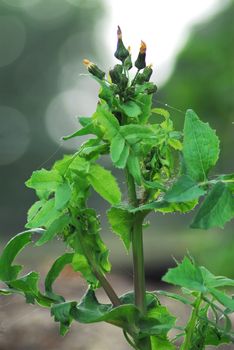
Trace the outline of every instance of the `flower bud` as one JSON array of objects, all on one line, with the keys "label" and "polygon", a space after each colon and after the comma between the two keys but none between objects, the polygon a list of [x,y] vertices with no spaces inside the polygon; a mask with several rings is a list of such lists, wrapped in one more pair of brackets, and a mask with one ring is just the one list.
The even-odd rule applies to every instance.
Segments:
[{"label": "flower bud", "polygon": [[157,86],[155,84],[151,83],[148,84],[150,84],[145,91],[147,94],[152,94],[156,92],[157,90]]},{"label": "flower bud", "polygon": [[95,64],[86,59],[85,60],[84,58],[83,63],[91,74],[95,76],[101,80],[103,80],[104,76],[105,76],[105,72],[104,72]]},{"label": "flower bud", "polygon": [[115,57],[123,62],[124,62],[127,57],[129,56],[129,52],[128,51],[124,45],[122,39],[122,33],[120,28],[118,25],[117,36],[118,40],[117,44],[117,48],[114,54]]},{"label": "flower bud", "polygon": [[122,71],[122,65],[118,64],[116,65],[115,65],[113,69],[109,71],[109,72],[111,79],[112,83],[117,84],[120,82]]},{"label": "flower bud", "polygon": [[124,64],[125,68],[128,70],[130,70],[132,67],[131,51],[131,49],[129,45],[128,50],[129,54],[127,58],[125,59]]},{"label": "flower bud", "polygon": [[141,40],[141,44],[139,53],[136,61],[135,62],[135,67],[139,69],[137,70],[140,70],[146,67],[145,56],[146,58],[146,44],[142,41]]}]

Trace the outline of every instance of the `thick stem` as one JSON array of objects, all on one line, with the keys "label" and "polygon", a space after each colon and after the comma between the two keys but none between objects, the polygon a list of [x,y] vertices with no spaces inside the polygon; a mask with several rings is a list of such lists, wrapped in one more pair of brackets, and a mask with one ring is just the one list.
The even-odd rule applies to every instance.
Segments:
[{"label": "thick stem", "polygon": [[186,333],[184,341],[181,347],[181,350],[190,350],[192,346],[192,338],[195,326],[196,326],[197,319],[200,305],[202,301],[202,299],[201,295],[199,295],[195,303],[195,305],[192,312],[186,328],[185,331]]}]

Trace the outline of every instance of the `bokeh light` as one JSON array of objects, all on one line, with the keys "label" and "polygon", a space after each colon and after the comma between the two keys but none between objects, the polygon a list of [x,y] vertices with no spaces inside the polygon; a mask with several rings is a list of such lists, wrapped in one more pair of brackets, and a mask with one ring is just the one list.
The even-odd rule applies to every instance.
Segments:
[{"label": "bokeh light", "polygon": [[15,61],[19,57],[23,50],[25,45],[26,37],[26,33],[24,25],[17,17],[6,15],[8,16],[0,16],[0,67],[5,66]]},{"label": "bokeh light", "polygon": [[30,139],[30,133],[29,126],[27,120],[24,115],[17,110],[11,107],[5,106],[0,106],[0,123],[1,127],[0,136],[0,165],[6,165],[12,163],[20,158],[26,151],[29,145]]}]

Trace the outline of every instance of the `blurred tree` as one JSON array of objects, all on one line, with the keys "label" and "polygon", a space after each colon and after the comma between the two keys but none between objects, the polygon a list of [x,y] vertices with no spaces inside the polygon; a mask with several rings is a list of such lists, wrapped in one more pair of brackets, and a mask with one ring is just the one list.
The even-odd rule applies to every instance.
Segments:
[{"label": "blurred tree", "polygon": [[[73,0],[51,0],[47,1],[33,0],[22,0],[18,1],[10,0],[0,0],[0,96],[0,182],[1,186],[0,207],[0,230],[1,240],[6,235],[12,234],[24,228],[26,212],[33,200],[33,194],[25,188],[24,183],[33,170],[37,168],[54,153],[57,147],[50,138],[47,132],[44,119],[46,109],[50,101],[58,91],[58,75],[64,62],[61,62],[61,47],[72,35],[75,39],[75,45],[66,53],[71,62],[80,62],[81,69],[84,54],[91,57],[97,56],[95,41],[95,30],[97,21],[103,14],[103,8],[101,0],[89,0],[85,1]],[[25,151],[21,157],[10,162],[11,158],[14,160],[14,155],[22,147]],[[61,156],[63,150],[58,150],[56,157]],[[71,72],[78,77],[80,71]],[[64,115],[64,123],[66,123],[66,115]]]},{"label": "blurred tree", "polygon": [[[191,108],[195,110],[201,118],[210,122],[212,126],[216,128],[217,132],[221,139],[221,159],[219,162],[219,171],[233,171],[233,161],[229,162],[233,157],[234,105],[233,93],[234,89],[234,47],[233,43],[234,25],[234,3],[232,0],[226,8],[208,21],[194,27],[185,46],[179,54],[174,69],[173,73],[163,88],[159,91],[158,98],[173,106],[183,109]],[[178,114],[175,120],[182,124],[182,118]]]}]

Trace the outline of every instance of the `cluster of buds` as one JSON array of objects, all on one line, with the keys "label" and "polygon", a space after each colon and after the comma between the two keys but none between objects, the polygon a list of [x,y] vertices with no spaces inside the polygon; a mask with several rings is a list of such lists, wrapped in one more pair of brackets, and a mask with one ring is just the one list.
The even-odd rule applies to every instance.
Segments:
[{"label": "cluster of buds", "polygon": [[[142,85],[145,83],[149,82],[151,76],[153,72],[152,65],[146,66],[146,51],[147,47],[144,41],[141,41],[140,49],[136,60],[134,64],[137,69],[137,73],[134,79],[130,83],[127,71],[133,67],[130,47],[126,48],[123,42],[122,31],[118,25],[117,32],[117,47],[114,55],[117,59],[121,61],[121,64],[116,64],[113,69],[109,70],[109,75],[114,88],[115,85],[115,90],[118,94],[122,95],[126,89],[132,93],[134,85]],[[105,77],[105,73],[95,64],[86,59],[83,62],[87,68],[90,73],[102,81]],[[146,87],[145,91],[148,95],[154,93],[157,89],[156,85],[150,84]]]}]

